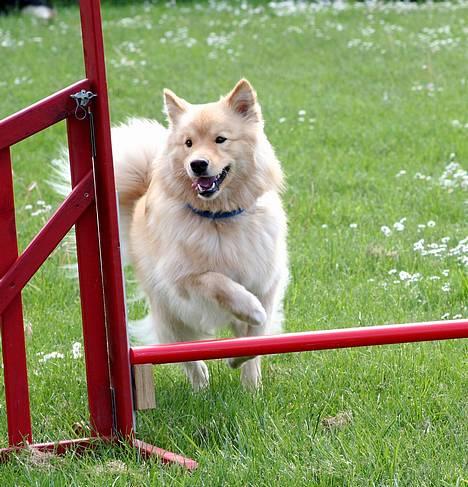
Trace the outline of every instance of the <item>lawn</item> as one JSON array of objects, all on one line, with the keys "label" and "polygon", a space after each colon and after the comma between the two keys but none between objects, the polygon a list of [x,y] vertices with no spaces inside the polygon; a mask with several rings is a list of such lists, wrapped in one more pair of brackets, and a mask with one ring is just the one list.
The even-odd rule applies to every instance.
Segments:
[{"label": "lawn", "polygon": [[[162,88],[168,87],[193,103],[212,100],[227,92],[242,75],[257,88],[268,134],[284,166],[289,185],[283,199],[289,216],[289,245],[292,275],[286,302],[286,331],[294,331],[467,317],[468,293],[468,173],[468,3],[338,5],[334,7],[291,3],[183,2],[105,3],[103,13],[112,122],[117,123],[135,115],[162,119]],[[241,389],[238,374],[221,362],[211,362],[212,385],[204,393],[194,394],[176,366],[156,367],[157,409],[137,415],[139,438],[199,460],[201,467],[191,475],[180,469],[140,460],[130,449],[104,446],[83,456],[39,457],[25,453],[0,468],[0,485],[183,485],[454,486],[468,483],[467,448],[467,341],[440,342],[275,356],[264,359],[264,388],[254,396]],[[74,423],[88,420],[77,286],[62,267],[73,259],[62,244],[23,292],[35,441],[46,441],[75,436]],[[0,119],[84,76],[77,6],[63,6],[54,22],[47,24],[14,15],[0,18]],[[65,127],[62,123],[12,148],[20,247],[24,248],[60,201],[47,186],[51,162],[65,141]],[[0,446],[7,446],[3,396],[0,402]],[[130,318],[142,316],[143,305],[130,305]]]}]

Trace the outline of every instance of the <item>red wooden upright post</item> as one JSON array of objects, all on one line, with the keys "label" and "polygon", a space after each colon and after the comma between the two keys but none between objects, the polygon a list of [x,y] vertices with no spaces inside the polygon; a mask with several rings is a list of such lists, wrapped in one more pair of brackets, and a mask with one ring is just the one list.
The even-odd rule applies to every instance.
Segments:
[{"label": "red wooden upright post", "polygon": [[[32,441],[32,437],[29,396],[24,331],[21,294],[18,294],[10,303],[0,316],[5,389],[9,442],[10,446]],[[17,238],[16,233],[12,171],[9,147],[0,149],[0,232],[2,244],[2,250],[0,254],[0,278],[5,274],[18,257]],[[9,286],[16,286],[13,281]]]},{"label": "red wooden upright post", "polygon": [[97,97],[94,102],[95,137],[96,143],[95,172],[96,196],[98,212],[100,240],[105,247],[101,253],[109,347],[111,383],[115,397],[116,433],[125,436],[133,435],[134,427],[133,406],[129,351],[126,327],[126,314],[118,226],[117,206],[111,145],[109,113],[100,9],[100,0],[80,0],[80,6],[84,56],[86,74]]},{"label": "red wooden upright post", "polygon": [[[100,249],[97,223],[96,206],[94,201],[75,223],[80,291],[86,371],[90,416],[92,431],[99,436],[111,437],[113,431],[112,410],[112,401],[110,384],[103,287],[100,260]],[[79,120],[75,117],[68,117],[67,125],[71,178],[73,188],[92,168],[92,149],[90,139],[90,123],[88,119]]]}]

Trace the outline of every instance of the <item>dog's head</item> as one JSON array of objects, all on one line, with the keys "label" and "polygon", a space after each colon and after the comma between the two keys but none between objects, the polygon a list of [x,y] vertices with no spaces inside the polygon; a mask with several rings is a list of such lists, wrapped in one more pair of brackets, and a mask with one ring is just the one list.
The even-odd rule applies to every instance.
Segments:
[{"label": "dog's head", "polygon": [[248,81],[243,79],[237,83],[233,90],[217,102],[199,105],[190,104],[169,90],[164,91],[166,111],[169,123],[169,131],[166,155],[164,165],[170,165],[170,171],[164,170],[166,186],[189,203],[201,208],[223,210],[249,206],[265,191],[281,185],[281,171],[273,151],[264,134],[261,110],[254,90]]}]

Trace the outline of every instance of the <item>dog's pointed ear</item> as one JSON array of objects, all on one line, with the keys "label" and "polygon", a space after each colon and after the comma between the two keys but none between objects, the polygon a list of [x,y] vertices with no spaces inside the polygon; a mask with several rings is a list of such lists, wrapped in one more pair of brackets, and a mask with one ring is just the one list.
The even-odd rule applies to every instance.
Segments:
[{"label": "dog's pointed ear", "polygon": [[245,79],[241,79],[236,85],[231,92],[227,95],[225,99],[229,107],[233,109],[237,113],[249,121],[256,122],[260,122],[262,119],[261,111],[257,101],[257,95],[251,84]]},{"label": "dog's pointed ear", "polygon": [[164,89],[164,95],[165,111],[168,120],[170,124],[176,124],[181,115],[186,112],[189,104],[184,100],[176,95],[175,93],[168,89]]}]

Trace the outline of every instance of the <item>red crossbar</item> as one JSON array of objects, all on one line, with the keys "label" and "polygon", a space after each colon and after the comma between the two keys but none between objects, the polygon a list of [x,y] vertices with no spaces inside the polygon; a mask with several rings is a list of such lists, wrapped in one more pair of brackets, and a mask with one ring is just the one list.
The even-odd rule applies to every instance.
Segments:
[{"label": "red crossbar", "polygon": [[44,227],[36,236],[22,254],[11,266],[0,280],[0,316],[8,305],[18,294],[37,271],[46,259],[55,248],[94,199],[94,188],[92,171],[90,171],[79,183],[56,211]]},{"label": "red crossbar", "polygon": [[90,90],[90,80],[84,79],[65,88],[10,116],[0,121],[0,148],[9,147],[34,134],[39,132],[56,123],[68,117],[74,113],[76,105],[70,96],[75,93],[83,89]]},{"label": "red crossbar", "polygon": [[468,320],[454,320],[448,321],[431,322],[408,324],[349,328],[286,334],[281,335],[183,342],[168,344],[131,348],[130,357],[132,364],[157,364],[248,356],[355,347],[460,338],[468,338]]}]

